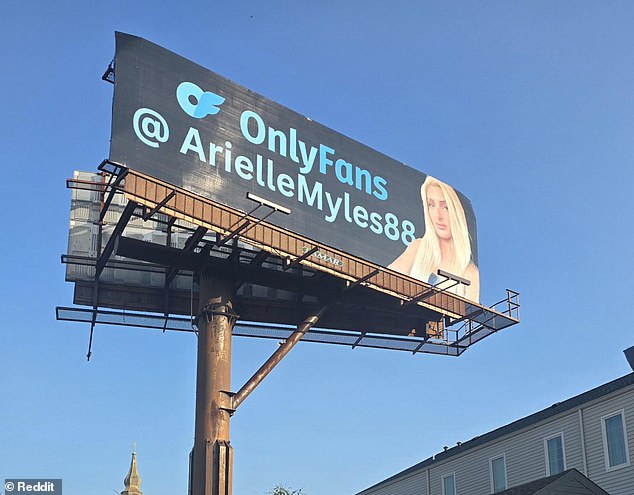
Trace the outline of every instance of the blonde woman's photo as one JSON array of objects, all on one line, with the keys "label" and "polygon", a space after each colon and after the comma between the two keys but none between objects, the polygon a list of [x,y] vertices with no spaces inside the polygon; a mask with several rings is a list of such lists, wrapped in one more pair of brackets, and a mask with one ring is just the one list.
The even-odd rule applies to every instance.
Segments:
[{"label": "blonde woman's photo", "polygon": [[479,302],[479,270],[473,260],[470,237],[464,209],[456,192],[452,187],[428,175],[421,187],[422,206],[425,224],[425,232],[423,237],[415,239],[396,260],[387,267],[433,285],[440,283],[443,279],[436,274],[439,269],[469,280],[470,286],[460,283],[448,289],[449,292],[462,296],[474,302]]}]

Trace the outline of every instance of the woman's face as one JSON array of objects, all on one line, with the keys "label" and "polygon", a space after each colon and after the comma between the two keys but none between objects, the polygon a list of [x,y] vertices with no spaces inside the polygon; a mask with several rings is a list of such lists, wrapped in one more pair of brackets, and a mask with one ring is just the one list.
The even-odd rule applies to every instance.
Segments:
[{"label": "woman's face", "polygon": [[447,203],[444,194],[439,186],[431,186],[427,188],[427,206],[429,215],[437,236],[442,239],[449,239],[452,237],[450,220],[448,212]]}]

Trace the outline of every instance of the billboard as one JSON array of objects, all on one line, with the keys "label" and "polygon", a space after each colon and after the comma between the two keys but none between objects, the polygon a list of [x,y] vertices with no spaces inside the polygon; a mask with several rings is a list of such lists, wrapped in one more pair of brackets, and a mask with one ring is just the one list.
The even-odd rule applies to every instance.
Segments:
[{"label": "billboard", "polygon": [[239,211],[248,212],[253,206],[247,192],[291,210],[289,215],[271,215],[266,222],[321,244],[433,285],[443,280],[437,270],[450,273],[468,282],[455,285],[448,291],[477,303],[479,296],[479,279],[475,217],[469,200],[450,186],[261,96],[159,46],[135,36],[116,33],[115,82],[110,160]]}]

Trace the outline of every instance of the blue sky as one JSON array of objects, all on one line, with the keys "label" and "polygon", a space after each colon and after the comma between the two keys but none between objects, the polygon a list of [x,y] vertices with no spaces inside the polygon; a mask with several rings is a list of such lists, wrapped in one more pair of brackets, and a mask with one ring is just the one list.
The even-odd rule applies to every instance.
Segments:
[{"label": "blue sky", "polygon": [[[65,283],[60,255],[66,251],[70,195],[64,183],[74,170],[93,170],[108,155],[112,86],[99,79],[114,54],[114,30],[142,36],[321,123],[455,186],[471,199],[477,216],[482,303],[493,304],[511,287],[521,293],[522,323],[481,342],[458,359],[300,343],[240,408],[232,420],[235,495],[263,494],[280,482],[311,494],[352,494],[448,447],[629,372],[622,350],[634,344],[632,315],[634,142],[634,5],[630,2],[542,1],[528,2],[300,1],[204,2],[17,2],[10,0],[0,6],[0,49],[2,53],[0,135],[3,178],[0,189],[3,222],[0,351],[0,477],[62,477],[65,495],[121,491],[134,441],[145,495],[185,493],[187,481],[187,457],[194,438],[195,336],[106,327],[96,329],[92,362],[85,362],[89,327],[55,321],[54,307],[72,303],[72,285]],[[234,339],[233,389],[238,389],[278,345],[275,341]]]}]

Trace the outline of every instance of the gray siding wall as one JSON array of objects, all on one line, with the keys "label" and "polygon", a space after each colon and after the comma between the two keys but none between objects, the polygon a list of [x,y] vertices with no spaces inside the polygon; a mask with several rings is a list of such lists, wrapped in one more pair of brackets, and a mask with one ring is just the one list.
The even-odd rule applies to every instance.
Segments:
[{"label": "gray siding wall", "polygon": [[486,495],[492,493],[490,467],[490,459],[505,455],[507,487],[516,486],[546,476],[544,441],[546,437],[563,432],[564,438],[567,469],[574,467],[583,471],[581,457],[579,424],[577,415],[575,411],[554,420],[506,437],[499,438],[495,441],[476,449],[471,449],[461,456],[457,456],[431,469],[431,495],[441,495],[441,477],[448,472],[456,472],[456,486],[458,495]]},{"label": "gray siding wall", "polygon": [[387,494],[394,495],[429,495],[427,491],[427,473],[425,469],[398,479],[391,483],[382,486],[373,490],[367,490],[362,493],[369,495],[379,494],[383,495]]},{"label": "gray siding wall", "polygon": [[[424,469],[371,490],[364,491],[362,495],[442,495],[441,479],[447,474],[455,473],[457,495],[491,495],[490,459],[504,454],[506,463],[507,487],[517,486],[547,476],[546,456],[544,442],[546,438],[562,433],[564,441],[565,469],[576,468],[612,495],[634,495],[634,386],[620,391],[615,395],[581,407],[581,416],[578,409],[570,410],[524,429],[494,440],[484,445],[469,449],[462,453],[458,452],[448,459],[439,461]],[[624,409],[630,461],[630,466],[610,471],[606,470],[601,417],[615,412]],[[429,474],[431,491],[427,494],[427,470]],[[588,473],[584,464],[584,449],[585,450]],[[585,435],[582,442],[582,425]]]},{"label": "gray siding wall", "polygon": [[[634,391],[630,390],[629,393],[623,394],[584,409],[583,419],[585,432],[586,451],[589,473],[588,477],[604,489],[611,495],[634,495],[634,467],[632,463],[634,455]],[[630,465],[619,469],[608,471],[606,467],[605,453],[603,439],[602,417],[619,411],[624,409],[625,426],[627,434],[627,446],[630,458]]]}]

